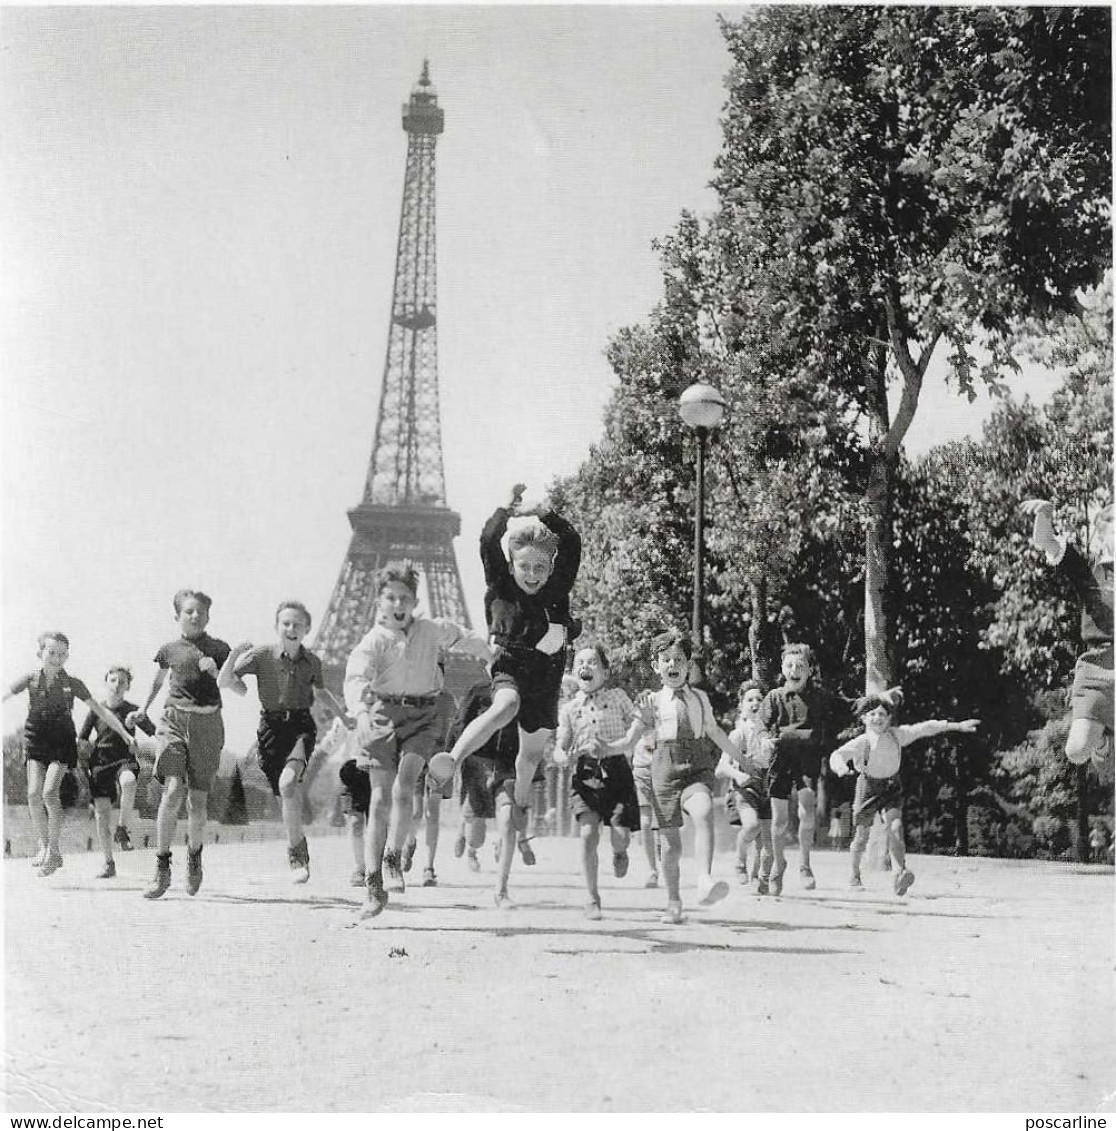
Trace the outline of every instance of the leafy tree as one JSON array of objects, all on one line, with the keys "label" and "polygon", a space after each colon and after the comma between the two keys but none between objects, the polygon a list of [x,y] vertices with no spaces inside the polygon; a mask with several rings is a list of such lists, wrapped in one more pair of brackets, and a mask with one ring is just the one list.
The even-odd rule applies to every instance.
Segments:
[{"label": "leafy tree", "polygon": [[[826,7],[761,8],[724,29],[734,59],[717,180],[723,227],[734,232],[737,258],[730,266],[738,308],[796,340],[800,358],[810,358],[855,406],[867,447],[864,480],[866,685],[876,687],[893,682],[892,615],[887,597],[893,549],[894,481],[903,441],[917,410],[925,373],[938,348],[946,348],[950,377],[960,392],[972,396],[978,381],[996,387],[1016,368],[1014,345],[1024,318],[1077,310],[1077,291],[1096,282],[1107,263],[1109,246],[1109,104],[1109,14],[1106,9]],[[900,385],[894,414],[886,393],[890,382]]]}]

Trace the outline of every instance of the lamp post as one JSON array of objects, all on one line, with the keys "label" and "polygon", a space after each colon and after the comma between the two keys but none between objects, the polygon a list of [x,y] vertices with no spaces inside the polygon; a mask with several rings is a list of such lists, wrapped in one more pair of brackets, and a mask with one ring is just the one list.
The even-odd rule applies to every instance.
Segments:
[{"label": "lamp post", "polygon": [[692,634],[695,655],[699,655],[702,649],[703,633],[702,607],[703,603],[705,461],[706,446],[709,432],[720,424],[725,410],[724,398],[716,388],[701,382],[692,385],[683,392],[679,401],[679,412],[685,424],[696,432],[697,448],[694,547],[694,566]]}]

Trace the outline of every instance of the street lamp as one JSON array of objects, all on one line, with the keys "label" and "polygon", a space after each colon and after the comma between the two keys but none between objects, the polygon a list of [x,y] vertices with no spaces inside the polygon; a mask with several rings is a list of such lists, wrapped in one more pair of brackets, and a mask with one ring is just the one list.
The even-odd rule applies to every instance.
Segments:
[{"label": "street lamp", "polygon": [[679,412],[685,424],[696,431],[697,439],[697,455],[694,548],[694,566],[692,636],[695,655],[701,653],[703,636],[702,618],[704,533],[705,455],[708,432],[720,424],[725,410],[725,401],[719,391],[710,385],[698,382],[688,387],[682,394],[679,401]]}]

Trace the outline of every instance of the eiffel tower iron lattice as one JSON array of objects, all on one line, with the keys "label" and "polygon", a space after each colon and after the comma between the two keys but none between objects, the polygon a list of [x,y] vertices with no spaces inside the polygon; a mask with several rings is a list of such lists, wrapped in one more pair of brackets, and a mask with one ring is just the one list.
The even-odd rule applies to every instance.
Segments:
[{"label": "eiffel tower iron lattice", "polygon": [[437,362],[435,164],[435,141],[444,128],[444,117],[424,61],[422,73],[401,113],[408,144],[386,360],[370,463],[361,502],[347,513],[353,530],[346,557],[313,646],[322,659],[330,687],[339,691],[346,660],[374,621],[376,571],[389,561],[407,558],[422,572],[428,614],[471,625],[452,540],[460,531],[460,515],[447,507],[442,453]]}]

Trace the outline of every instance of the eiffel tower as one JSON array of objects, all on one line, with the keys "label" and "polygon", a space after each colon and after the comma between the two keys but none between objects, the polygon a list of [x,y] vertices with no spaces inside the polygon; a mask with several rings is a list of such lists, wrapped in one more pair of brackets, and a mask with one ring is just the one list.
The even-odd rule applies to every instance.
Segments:
[{"label": "eiffel tower", "polygon": [[[322,659],[329,688],[339,694],[348,655],[374,622],[376,571],[389,560],[410,559],[423,576],[419,599],[428,614],[471,626],[452,540],[460,531],[460,515],[447,507],[441,441],[437,358],[435,173],[435,145],[445,123],[425,60],[421,75],[402,111],[402,126],[408,137],[405,175],[386,360],[370,463],[361,502],[347,512],[353,531],[346,557],[313,646]],[[447,659],[447,687],[456,692],[479,674],[475,660],[451,657]]]}]

